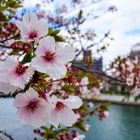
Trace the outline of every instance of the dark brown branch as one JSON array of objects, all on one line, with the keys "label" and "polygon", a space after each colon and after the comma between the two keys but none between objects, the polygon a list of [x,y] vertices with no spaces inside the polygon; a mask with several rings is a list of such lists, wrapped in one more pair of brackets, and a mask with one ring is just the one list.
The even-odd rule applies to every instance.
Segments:
[{"label": "dark brown branch", "polygon": [[107,31],[109,32],[105,33],[103,37],[96,43],[90,45],[86,48],[88,49],[94,46],[96,46],[103,42],[109,35],[110,33],[110,31]]},{"label": "dark brown branch", "polygon": [[74,64],[72,64],[72,67],[75,67],[80,69],[81,71],[94,74],[100,78],[102,77],[100,76],[105,77],[111,80],[113,80],[118,82],[120,82],[115,84],[117,85],[123,85],[128,87],[128,85],[124,83],[125,82],[117,78],[115,78],[111,76],[106,74],[106,73],[98,71],[87,69],[89,68],[84,68],[78,65]]},{"label": "dark brown branch", "polygon": [[0,134],[1,134],[7,137],[8,138],[10,139],[8,140],[14,140],[14,138],[10,135],[8,134],[4,131],[0,130]]},{"label": "dark brown branch", "polygon": [[0,41],[0,44],[12,39],[13,39],[19,36],[19,34],[17,34],[11,37]]}]

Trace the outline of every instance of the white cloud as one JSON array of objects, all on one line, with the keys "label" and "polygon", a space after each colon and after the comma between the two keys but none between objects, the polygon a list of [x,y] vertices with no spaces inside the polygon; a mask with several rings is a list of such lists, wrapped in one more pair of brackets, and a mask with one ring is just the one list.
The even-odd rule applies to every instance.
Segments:
[{"label": "white cloud", "polygon": [[42,0],[24,0],[23,3],[25,7],[34,7],[36,4],[41,3],[42,3]]},{"label": "white cloud", "polygon": [[119,10],[115,13],[108,13],[103,16],[102,17],[95,20],[86,21],[82,27],[81,26],[82,29],[89,28],[94,28],[97,33],[102,34],[108,30],[106,29],[110,29],[111,31],[111,36],[115,37],[114,38],[114,41],[110,41],[111,47],[108,48],[108,51],[103,54],[105,64],[108,64],[114,58],[119,55],[126,55],[130,52],[131,48],[132,45],[138,42],[140,42],[140,34],[134,35],[135,34],[131,34],[127,35],[126,33],[136,29],[140,29],[140,17],[139,15],[140,11],[140,7],[139,0],[107,0],[105,1],[108,6],[113,5],[115,5],[118,9]]}]

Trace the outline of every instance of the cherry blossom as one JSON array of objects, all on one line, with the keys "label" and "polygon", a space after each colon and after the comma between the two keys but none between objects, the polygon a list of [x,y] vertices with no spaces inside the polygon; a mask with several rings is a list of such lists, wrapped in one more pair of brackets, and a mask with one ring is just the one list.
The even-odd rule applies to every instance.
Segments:
[{"label": "cherry blossom", "polygon": [[100,94],[100,89],[95,87],[91,89],[90,94],[90,95],[88,96],[93,97]]},{"label": "cherry blossom", "polygon": [[89,124],[85,124],[84,127],[86,131],[89,131],[90,127],[90,125]]},{"label": "cherry blossom", "polygon": [[93,108],[94,106],[95,105],[91,102],[89,102],[88,105],[89,108]]},{"label": "cherry blossom", "polygon": [[49,36],[47,36],[40,40],[39,45],[37,48],[35,53],[36,55],[33,59],[31,63],[32,67],[33,67],[37,70],[44,73],[47,73],[51,78],[58,79],[65,77],[67,69],[66,68],[65,64],[66,64],[74,59],[75,53],[74,49],[71,47],[67,47],[57,46],[53,37]]},{"label": "cherry blossom", "polygon": [[113,65],[113,66],[115,69],[115,71],[113,72],[118,73],[118,75],[114,75],[116,78],[116,76],[121,80],[126,83],[127,87],[128,85],[130,89],[130,94],[135,97],[139,95],[139,89],[140,79],[139,81],[140,77],[140,65],[139,67],[140,62],[138,58],[139,57],[133,57],[135,58],[130,57],[126,57],[128,58],[123,59],[120,61],[116,61]]},{"label": "cherry blossom", "polygon": [[87,86],[83,86],[79,87],[79,89],[81,93],[83,98],[85,97],[89,97],[88,96],[90,92]]},{"label": "cherry blossom", "polygon": [[78,134],[73,140],[84,140],[85,136],[86,135],[81,134],[83,135]]},{"label": "cherry blossom", "polygon": [[73,125],[79,117],[79,115],[74,113],[75,112],[71,109],[76,109],[80,108],[80,107],[82,104],[82,100],[77,96],[68,96],[70,97],[64,100],[62,99],[58,99],[54,96],[52,97],[53,99],[53,103],[54,107],[51,113],[50,120],[51,124],[55,126],[56,127],[58,127],[59,124],[62,124],[66,126],[70,126],[69,127]]},{"label": "cherry blossom", "polygon": [[128,86],[132,86],[134,83],[134,77],[135,77],[133,73],[132,74],[131,73],[127,79],[126,77],[126,83]]},{"label": "cherry blossom", "polygon": [[135,87],[130,91],[132,96],[136,97],[136,96],[140,95],[140,88],[136,86],[137,87]]},{"label": "cherry blossom", "polygon": [[88,88],[89,81],[88,77],[84,77],[84,79],[83,77],[79,83],[77,81],[76,85],[79,86],[79,89],[81,93],[83,98],[88,96],[89,92],[90,92]]},{"label": "cherry blossom", "polygon": [[32,42],[33,41],[37,40],[46,35],[47,35],[48,31],[48,25],[46,20],[45,19],[41,19],[39,20],[36,14],[32,13],[27,13],[23,15],[23,19],[22,21],[18,20],[17,20],[15,24],[16,24],[16,26],[20,29],[21,33],[22,41]]},{"label": "cherry blossom", "polygon": [[104,113],[105,117],[109,117],[110,115],[109,111],[104,111]]},{"label": "cherry blossom", "polygon": [[49,121],[50,112],[51,110],[51,106],[50,102],[49,102],[46,100],[42,98],[40,98],[38,93],[34,90],[30,88],[29,90],[24,93],[21,93],[16,96],[14,103],[14,105],[17,109],[17,114],[21,120],[25,123],[27,123],[31,124],[36,127],[39,127],[44,124],[45,121]]},{"label": "cherry blossom", "polygon": [[60,91],[65,84],[63,81],[54,81],[56,82],[52,82],[51,85],[51,90],[52,92],[58,90]]},{"label": "cherry blossom", "polygon": [[0,81],[3,82],[8,83],[14,86],[19,87],[23,89],[25,85],[28,81],[29,77],[32,76],[33,73],[33,69],[34,68],[30,67],[24,65],[16,59],[14,57],[10,56],[3,62],[0,62]]},{"label": "cherry blossom", "polygon": [[0,60],[2,60],[6,59],[6,58],[8,55],[6,50],[4,50],[0,49]]},{"label": "cherry blossom", "polygon": [[87,86],[89,83],[89,81],[88,77],[85,77],[81,79],[80,85],[85,86]]}]

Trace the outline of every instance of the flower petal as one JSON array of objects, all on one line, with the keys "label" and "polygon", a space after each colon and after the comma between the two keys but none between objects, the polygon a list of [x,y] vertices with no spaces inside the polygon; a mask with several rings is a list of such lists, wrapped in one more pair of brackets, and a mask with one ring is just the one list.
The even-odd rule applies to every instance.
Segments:
[{"label": "flower petal", "polygon": [[31,16],[29,12],[28,12],[24,14],[23,17],[23,22],[25,25],[29,25],[28,24],[30,21],[30,16]]},{"label": "flower petal", "polygon": [[31,66],[37,70],[41,72],[46,73],[47,72],[46,67],[47,63],[46,62],[42,57],[36,56],[36,57],[32,59]]},{"label": "flower petal", "polygon": [[57,59],[65,64],[73,60],[75,56],[75,51],[73,47],[64,47],[58,46],[56,54],[57,54]]},{"label": "flower petal", "polygon": [[60,122],[59,121],[58,117],[58,113],[56,109],[52,110],[50,118],[50,123],[57,128]]},{"label": "flower petal", "polygon": [[66,126],[71,127],[77,120],[79,118],[78,115],[75,114],[72,110],[68,108],[65,108],[59,112],[58,115],[58,116],[60,123]]},{"label": "flower petal", "polygon": [[47,68],[47,71],[46,71],[48,75],[52,78],[56,79],[60,79],[65,77],[67,70],[65,65],[63,64],[60,63],[62,62],[56,62],[58,63],[48,64],[46,68]]},{"label": "flower petal", "polygon": [[39,28],[38,26],[39,34],[40,37],[44,36],[48,34],[48,24],[46,20],[47,19],[41,19],[39,22]]},{"label": "flower petal", "polygon": [[69,98],[64,100],[63,103],[69,107],[69,108],[74,109],[78,109],[83,103],[81,99],[77,96],[69,96]]},{"label": "flower petal", "polygon": [[55,50],[55,41],[53,37],[49,36],[42,38],[40,41],[35,53],[37,56],[45,56],[46,52],[51,51],[49,52],[54,52]]}]

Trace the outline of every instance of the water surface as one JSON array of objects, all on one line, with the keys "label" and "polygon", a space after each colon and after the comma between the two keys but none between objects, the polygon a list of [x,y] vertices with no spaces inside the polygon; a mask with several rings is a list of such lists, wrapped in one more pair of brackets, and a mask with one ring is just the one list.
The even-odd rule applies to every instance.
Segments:
[{"label": "water surface", "polygon": [[110,110],[111,115],[103,121],[99,121],[99,119],[95,118],[90,118],[89,124],[92,124],[88,134],[86,134],[86,140],[140,140],[140,107],[128,106],[115,105],[111,105]]},{"label": "water surface", "polygon": [[[99,121],[97,118],[90,117],[89,123],[91,127],[89,131],[86,135],[86,139],[84,140],[140,140],[140,107],[127,106],[111,105],[110,110],[111,116],[110,116],[103,121]],[[31,135],[34,128],[28,125],[22,124],[16,116],[16,111],[12,104],[13,104],[13,99],[0,99],[0,129],[6,130],[7,133],[12,135],[13,136],[15,140],[33,140],[33,139],[35,135]]]}]

